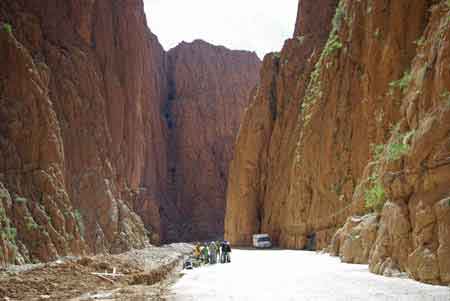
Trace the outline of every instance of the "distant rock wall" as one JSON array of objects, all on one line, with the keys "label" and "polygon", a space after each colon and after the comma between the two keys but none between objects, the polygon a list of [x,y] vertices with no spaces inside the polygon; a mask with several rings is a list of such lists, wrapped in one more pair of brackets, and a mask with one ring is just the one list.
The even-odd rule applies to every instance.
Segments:
[{"label": "distant rock wall", "polygon": [[168,234],[168,240],[203,240],[223,237],[226,192],[229,164],[233,156],[235,141],[244,111],[248,103],[251,91],[257,84],[260,65],[260,61],[255,53],[243,51],[232,51],[223,47],[214,46],[198,39],[192,43],[182,43],[168,52],[168,75],[170,86],[169,98],[166,109],[169,128],[169,167],[170,199],[174,201],[181,214],[181,231]]}]

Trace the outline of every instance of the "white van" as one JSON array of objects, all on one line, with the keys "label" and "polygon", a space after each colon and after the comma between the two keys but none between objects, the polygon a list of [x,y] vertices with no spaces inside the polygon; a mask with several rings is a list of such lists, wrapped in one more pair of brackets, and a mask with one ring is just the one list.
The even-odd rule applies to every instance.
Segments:
[{"label": "white van", "polygon": [[267,234],[254,234],[253,237],[253,246],[256,248],[270,248],[272,247],[272,243],[269,235]]}]

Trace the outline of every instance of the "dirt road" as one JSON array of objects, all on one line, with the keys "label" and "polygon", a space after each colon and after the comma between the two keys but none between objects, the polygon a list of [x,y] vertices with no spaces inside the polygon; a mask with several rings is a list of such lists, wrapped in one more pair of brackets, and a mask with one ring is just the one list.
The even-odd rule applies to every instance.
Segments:
[{"label": "dirt road", "polygon": [[366,265],[343,264],[336,258],[312,252],[281,250],[233,250],[232,255],[232,263],[203,267],[188,271],[184,271],[185,275],[171,288],[170,294],[167,298],[172,301],[233,300],[273,300],[282,301],[287,300],[306,301],[313,300],[366,301],[370,300],[391,301],[450,301],[450,291],[448,287],[426,285],[409,279],[389,278],[370,274]]}]

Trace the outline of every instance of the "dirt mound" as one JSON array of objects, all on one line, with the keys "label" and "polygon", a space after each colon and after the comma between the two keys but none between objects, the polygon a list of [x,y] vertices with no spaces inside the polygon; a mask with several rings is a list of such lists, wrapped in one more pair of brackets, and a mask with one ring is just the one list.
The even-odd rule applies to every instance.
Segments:
[{"label": "dirt mound", "polygon": [[192,247],[185,244],[178,244],[158,248],[154,247],[136,251],[132,251],[119,255],[101,255],[92,257],[72,258],[67,258],[46,264],[18,266],[9,268],[0,273],[0,298],[15,300],[89,300],[100,294],[115,295],[119,300],[123,294],[131,296],[136,289],[134,285],[153,285],[167,278],[180,263],[184,256],[192,252]]}]

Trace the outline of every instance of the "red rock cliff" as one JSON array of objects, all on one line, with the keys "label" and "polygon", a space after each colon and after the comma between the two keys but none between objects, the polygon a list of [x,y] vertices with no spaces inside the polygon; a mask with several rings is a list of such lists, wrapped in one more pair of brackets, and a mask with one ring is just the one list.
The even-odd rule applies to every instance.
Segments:
[{"label": "red rock cliff", "polygon": [[183,43],[168,52],[168,76],[170,85],[169,98],[166,110],[166,116],[169,127],[169,173],[170,197],[175,203],[179,214],[178,221],[181,221],[182,231],[168,233],[168,240],[197,240],[218,238],[223,236],[225,207],[225,197],[228,174],[228,167],[233,154],[235,140],[244,110],[247,106],[250,92],[257,85],[260,62],[255,53],[243,51],[232,51],[223,47],[212,45],[200,40],[190,43]]},{"label": "red rock cliff", "polygon": [[[337,5],[336,1],[315,1],[301,0],[295,38],[287,41],[281,53],[266,57],[257,94],[245,116],[238,139],[235,158],[231,164],[224,235],[235,244],[249,244],[253,232],[269,232],[277,244],[284,247],[323,249],[333,240],[332,251],[348,262],[369,262],[371,271],[388,275],[404,272],[419,280],[434,283],[449,283],[450,264],[448,251],[449,215],[449,154],[448,103],[450,82],[448,75],[449,28],[448,23],[449,7],[445,2],[419,1],[363,1],[343,0]],[[330,30],[326,44],[321,34],[325,29]],[[333,234],[352,215],[343,228]],[[370,212],[374,214],[363,217],[357,217]]]},{"label": "red rock cliff", "polygon": [[86,252],[116,252],[146,246],[149,237],[152,242],[171,240],[213,238],[222,235],[226,182],[236,134],[250,91],[256,83],[260,62],[254,53],[234,51],[197,41],[192,44],[183,44],[166,54],[155,36],[147,29],[142,0],[117,1],[73,0],[18,1],[6,0],[0,2],[0,156],[0,262],[51,260],[60,255],[79,254]]},{"label": "red rock cliff", "polygon": [[1,1],[0,6],[1,21],[8,23],[1,30],[1,116],[1,172],[3,209],[1,230],[8,233],[8,242],[15,241],[21,253],[37,260],[49,260],[58,255],[77,254],[87,251],[100,252],[116,252],[145,245],[148,240],[142,220],[132,211],[138,190],[146,190],[148,196],[159,198],[165,190],[166,167],[165,126],[161,113],[166,94],[165,60],[163,50],[146,25],[142,1],[65,1],[48,0],[44,1]]},{"label": "red rock cliff", "polygon": [[[259,87],[245,115],[239,134],[234,158],[231,164],[228,187],[225,232],[226,238],[235,244],[250,244],[252,233],[266,231],[266,227],[275,227],[270,233],[277,243],[282,225],[280,209],[285,205],[290,183],[292,166],[295,158],[295,150],[300,133],[298,121],[299,106],[304,95],[312,69],[328,36],[337,1],[300,1],[298,19],[294,37],[286,41],[281,53],[274,53],[266,56],[263,63]],[[303,19],[311,20],[317,27],[311,28]]]}]

